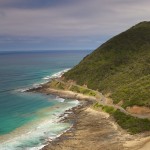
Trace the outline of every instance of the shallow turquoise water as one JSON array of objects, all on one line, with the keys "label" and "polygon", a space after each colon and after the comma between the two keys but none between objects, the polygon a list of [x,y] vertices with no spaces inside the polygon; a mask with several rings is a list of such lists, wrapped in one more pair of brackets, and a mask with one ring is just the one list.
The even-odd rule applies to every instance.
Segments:
[{"label": "shallow turquoise water", "polygon": [[[52,137],[51,133],[57,128],[47,130],[48,126],[42,127],[42,133],[39,129],[39,135],[34,134],[34,131],[30,137],[30,138],[35,140],[26,140],[23,137],[21,141],[17,143],[18,138],[14,139],[10,136],[13,136],[13,131],[15,135],[22,133],[21,129],[23,126],[26,130],[30,128],[25,126],[31,123],[36,128],[40,123],[40,119],[44,118],[48,121],[56,120],[58,115],[62,113],[67,109],[72,108],[70,107],[76,106],[76,102],[74,100],[71,104],[70,101],[66,101],[62,102],[58,97],[50,95],[48,96],[40,94],[21,92],[22,89],[31,87],[36,86],[40,83],[48,81],[48,78],[45,78],[65,69],[71,68],[79,62],[83,57],[87,55],[90,51],[46,51],[44,52],[25,52],[21,53],[17,52],[6,52],[0,53],[0,149],[17,149],[19,150],[24,149],[29,146],[30,147],[41,144],[42,139],[40,140],[41,136],[43,139],[44,137],[43,133],[47,133],[47,139],[50,135]],[[58,128],[55,134],[61,132],[69,127],[69,124],[58,124],[54,126]],[[7,136],[14,140],[11,145],[7,145]],[[39,115],[41,110],[43,111],[42,115]],[[33,135],[36,135],[37,142]],[[20,130],[16,133],[14,132],[18,129]],[[52,122],[49,126],[54,125]],[[57,114],[57,115],[54,115],[54,111]]]}]

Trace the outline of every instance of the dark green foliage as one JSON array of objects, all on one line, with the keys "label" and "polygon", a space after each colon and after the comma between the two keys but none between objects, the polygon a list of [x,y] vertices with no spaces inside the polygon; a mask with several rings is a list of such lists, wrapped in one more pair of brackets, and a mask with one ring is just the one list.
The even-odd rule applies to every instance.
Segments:
[{"label": "dark green foliage", "polygon": [[113,114],[116,110],[115,111],[114,107],[109,106],[105,106],[100,104],[97,102],[92,106],[97,109],[98,108],[100,108],[104,111],[110,114]]},{"label": "dark green foliage", "polygon": [[150,120],[146,119],[142,119],[130,116],[131,115],[127,115],[119,110],[117,110],[112,107],[108,106],[104,106],[100,104],[98,102],[96,103],[92,106],[96,109],[100,108],[104,111],[112,115],[117,123],[124,129],[131,133],[132,134],[134,134],[146,131],[150,131]]},{"label": "dark green foliage", "polygon": [[115,111],[116,110],[112,107],[108,106],[104,106],[103,105],[102,110],[110,114],[113,114]]},{"label": "dark green foliage", "polygon": [[142,22],[133,27],[126,31],[116,36],[105,43],[98,48],[92,53],[83,59],[79,64],[69,71],[63,75],[67,81],[70,79],[76,81],[80,85],[86,84],[89,88],[93,89],[98,90],[104,93],[108,93],[108,92],[112,93],[112,98],[116,103],[122,100],[124,101],[124,107],[131,105],[146,105],[150,106],[150,87],[149,89],[150,81],[150,26],[150,22]]},{"label": "dark green foliage", "polygon": [[102,105],[97,102],[94,104],[93,103],[93,107],[96,108],[102,107],[104,105]]},{"label": "dark green foliage", "polygon": [[54,80],[53,80],[49,83],[49,87],[58,89],[63,90],[65,89],[65,84],[64,84],[61,82]]},{"label": "dark green foliage", "polygon": [[131,82],[131,83],[125,86],[123,86],[119,88],[113,93],[111,97],[114,99],[114,103],[118,103],[121,99],[124,101],[123,107],[131,106],[135,105],[142,106],[144,105],[150,107],[150,75],[149,75],[142,77],[138,80],[134,81],[136,82]]},{"label": "dark green foliage", "polygon": [[133,134],[139,133],[145,131],[150,131],[150,120],[146,119],[141,119],[130,116],[123,113],[118,110],[116,110],[113,114],[114,117],[116,121],[122,128],[127,130],[128,131]]},{"label": "dark green foliage", "polygon": [[69,90],[73,91],[74,92],[80,93],[91,96],[96,96],[96,92],[90,89],[87,89],[87,88],[76,85],[72,85]]},{"label": "dark green foliage", "polygon": [[77,85],[75,84],[71,84],[67,82],[65,82],[55,79],[52,80],[52,81],[48,83],[48,87],[55,89],[62,90],[68,90],[78,93],[84,94],[88,96],[95,96],[93,97],[97,96],[98,92],[95,91],[91,89],[85,88],[87,87]]}]

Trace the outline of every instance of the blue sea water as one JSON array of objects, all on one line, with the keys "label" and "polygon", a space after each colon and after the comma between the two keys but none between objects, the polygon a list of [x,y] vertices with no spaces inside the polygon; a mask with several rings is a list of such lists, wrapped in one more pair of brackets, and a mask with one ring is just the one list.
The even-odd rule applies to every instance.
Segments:
[{"label": "blue sea water", "polygon": [[77,64],[83,57],[90,53],[90,51],[32,51],[28,52],[0,52],[0,150],[13,150],[38,149],[45,145],[47,140],[51,140],[59,135],[70,127],[72,125],[69,123],[59,123],[59,116],[65,112],[65,110],[69,109],[76,106],[79,102],[76,100],[65,100],[56,96],[50,95],[45,95],[38,93],[33,93],[23,92],[25,89],[33,87],[45,82],[49,81],[51,77],[55,77],[60,75],[64,70],[71,68]]}]

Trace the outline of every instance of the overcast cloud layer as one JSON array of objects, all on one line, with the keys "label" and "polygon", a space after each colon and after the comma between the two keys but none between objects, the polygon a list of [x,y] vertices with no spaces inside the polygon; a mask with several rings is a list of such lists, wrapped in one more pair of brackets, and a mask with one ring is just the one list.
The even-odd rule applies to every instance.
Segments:
[{"label": "overcast cloud layer", "polygon": [[150,0],[84,0],[0,0],[0,50],[40,50],[69,49],[67,50],[76,49],[94,49],[107,40],[111,37],[127,29],[137,23],[143,21],[150,20]]}]

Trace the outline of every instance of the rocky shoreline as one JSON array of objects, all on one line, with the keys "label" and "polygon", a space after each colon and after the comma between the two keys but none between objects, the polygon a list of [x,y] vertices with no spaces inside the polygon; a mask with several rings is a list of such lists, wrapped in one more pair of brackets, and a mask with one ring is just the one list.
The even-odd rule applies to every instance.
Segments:
[{"label": "rocky shoreline", "polygon": [[116,126],[110,122],[108,114],[102,112],[98,112],[93,110],[90,108],[92,102],[88,101],[84,103],[83,104],[83,105],[77,107],[72,110],[72,113],[62,120],[64,122],[73,122],[73,124],[72,128],[62,135],[53,141],[49,142],[50,143],[41,150],[61,150],[59,149],[66,150],[85,150],[83,149],[92,150],[90,149],[96,150],[105,149],[109,149],[108,144],[111,145],[111,150],[122,149],[123,147],[123,143],[122,139],[118,140],[120,135],[120,131],[116,130]]},{"label": "rocky shoreline", "polygon": [[47,94],[47,95],[50,94],[59,96],[63,98],[70,99],[72,99],[83,100],[81,101],[85,100],[92,101],[96,101],[97,99],[93,96],[89,96],[78,93],[72,92],[73,91],[63,90],[59,90],[51,88],[48,87],[48,83],[45,84],[40,87],[36,88],[33,88],[26,91],[29,92],[37,92]]},{"label": "rocky shoreline", "polygon": [[60,90],[49,88],[46,84],[41,87],[35,88],[28,90],[28,92],[38,92],[46,94],[51,94],[59,96],[63,98],[73,99],[77,99],[81,101],[82,105],[80,105],[72,109],[72,113],[67,113],[67,111],[66,110],[67,117],[60,121],[65,122],[71,122],[73,123],[73,127],[59,137],[54,140],[49,142],[47,146],[41,149],[43,150],[105,150],[121,150],[119,149],[126,150],[148,150],[149,144],[147,147],[147,145],[150,140],[148,137],[148,140],[146,134],[139,134],[135,136],[129,134],[118,126],[112,117],[108,115],[108,114],[101,111],[97,111],[92,109],[92,105],[96,100],[96,98],[91,96],[86,96],[82,94],[75,93],[71,91]]}]

